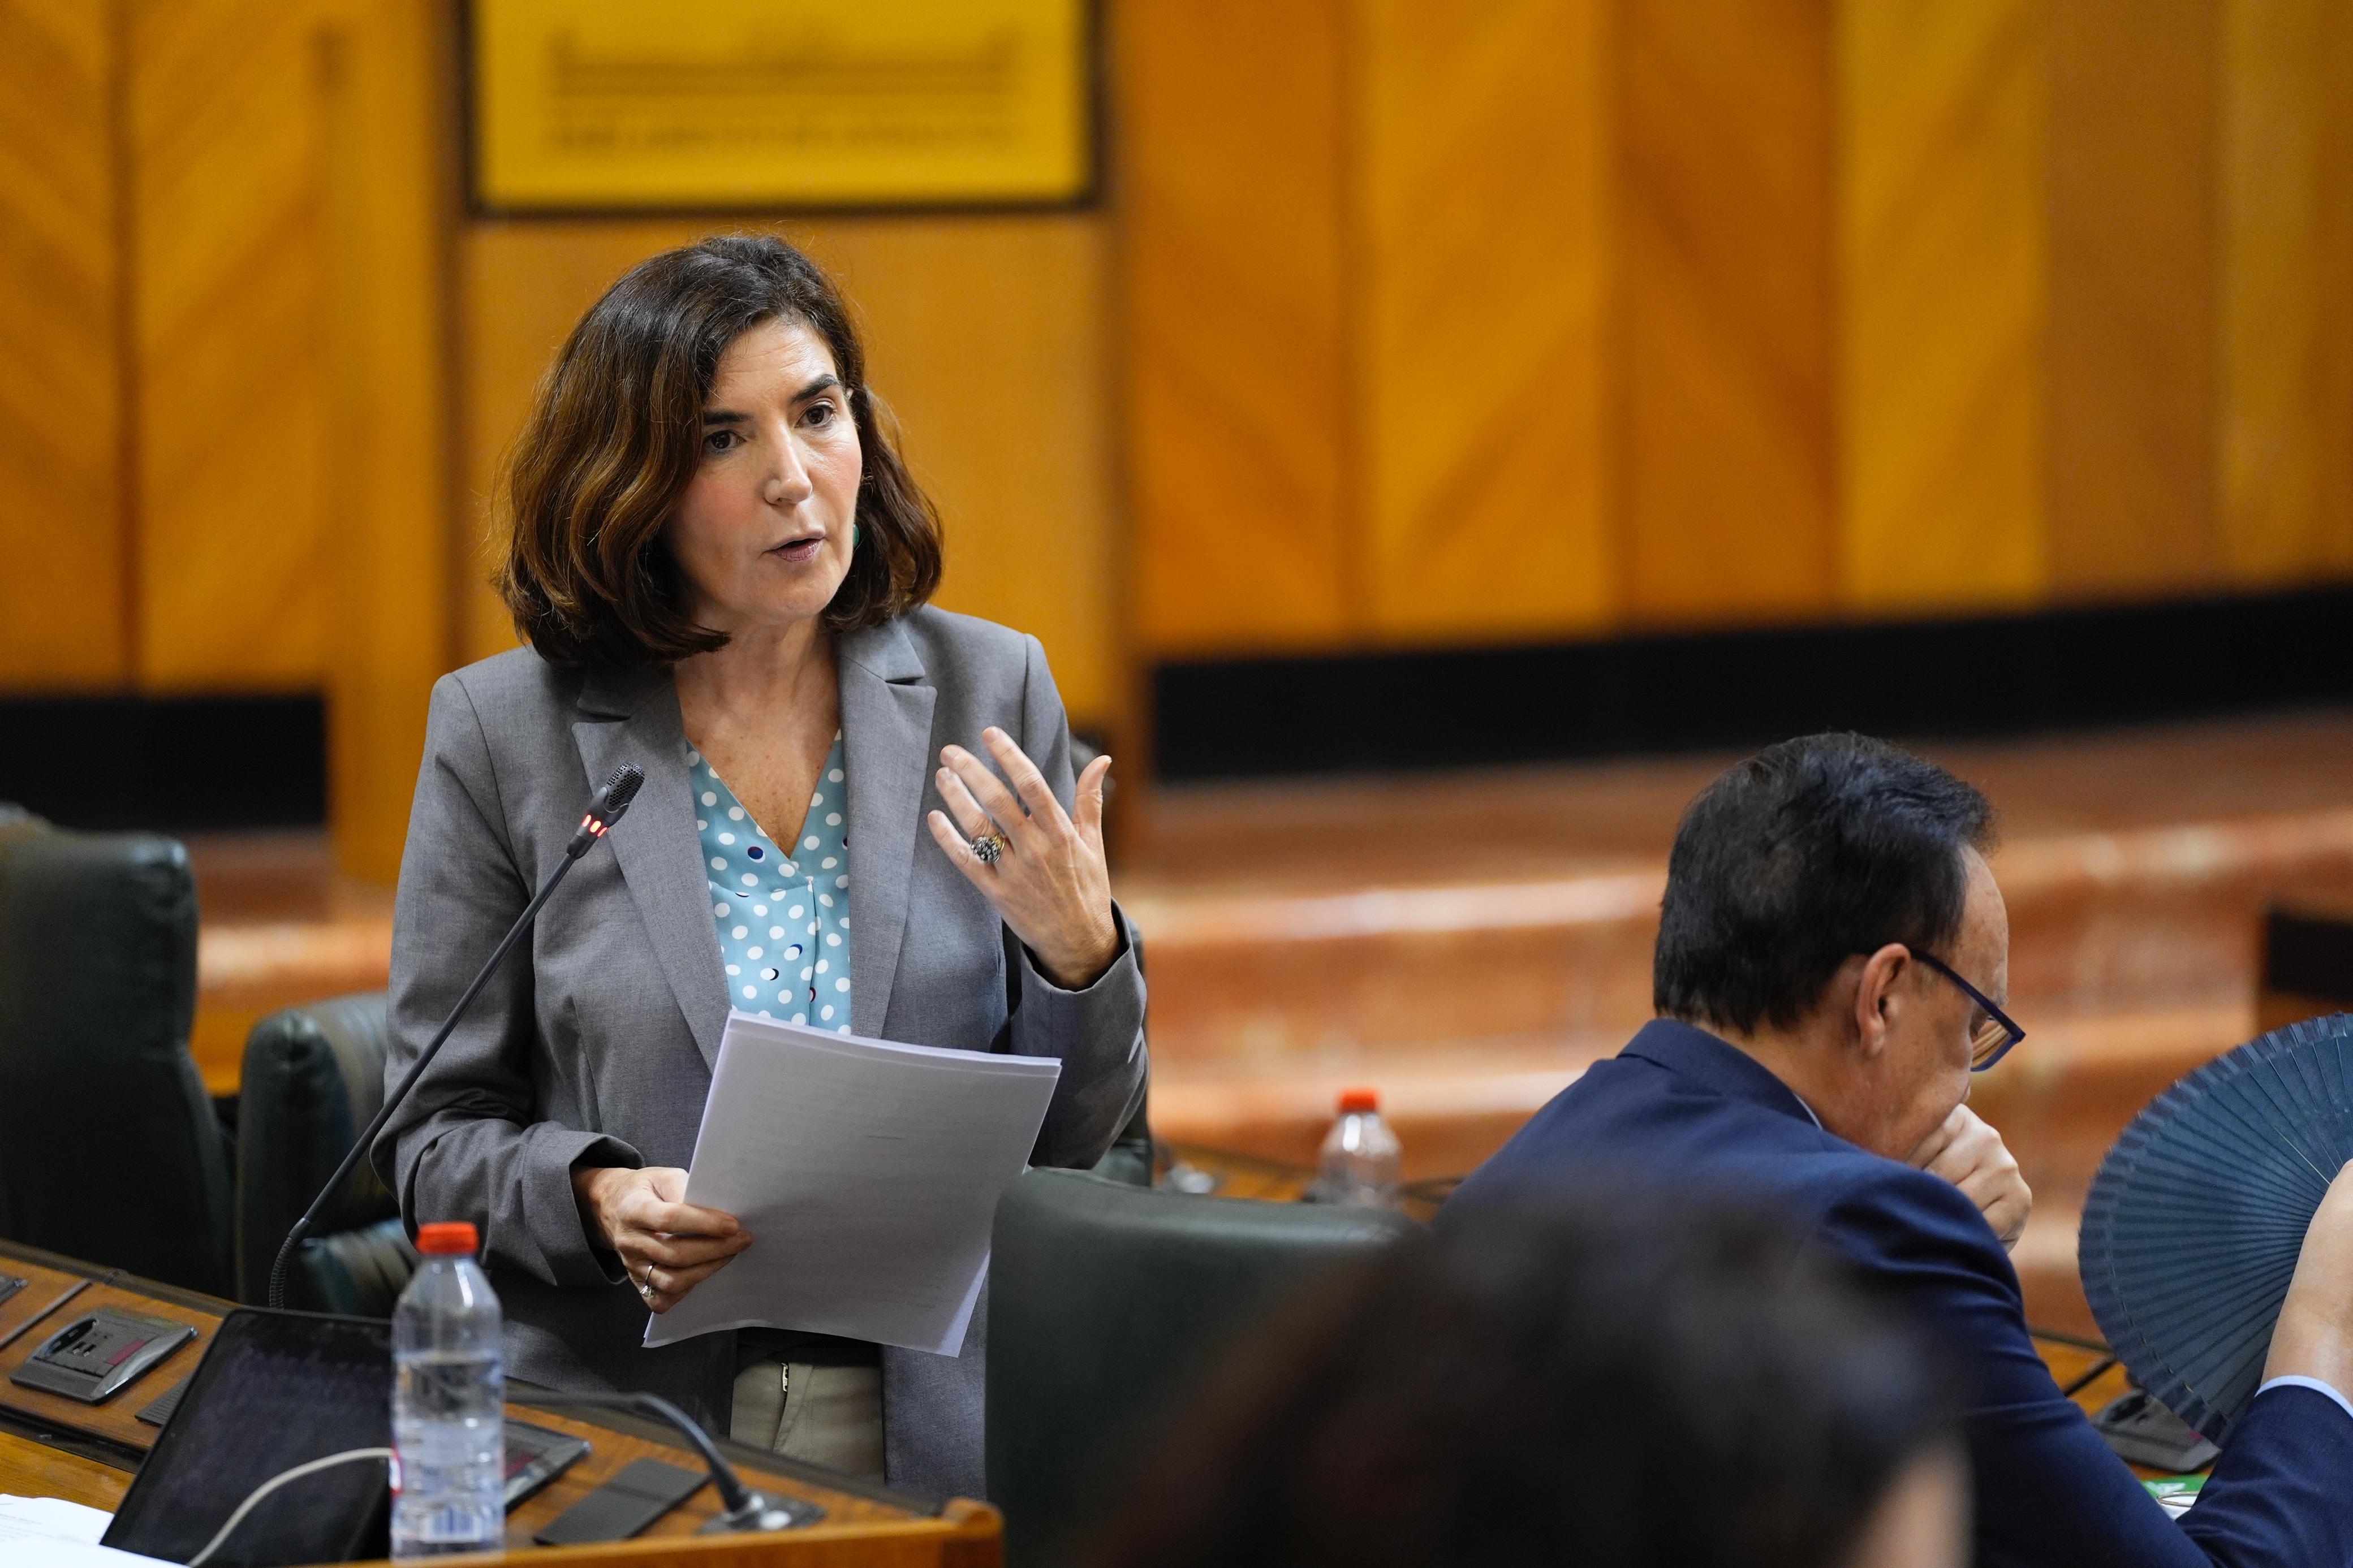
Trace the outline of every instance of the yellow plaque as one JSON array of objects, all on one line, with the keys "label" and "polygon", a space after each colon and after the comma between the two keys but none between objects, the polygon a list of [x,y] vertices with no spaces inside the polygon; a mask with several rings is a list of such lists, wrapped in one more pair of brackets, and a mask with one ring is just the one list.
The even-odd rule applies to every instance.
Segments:
[{"label": "yellow plaque", "polygon": [[474,185],[478,203],[495,211],[554,211],[1069,204],[1088,195],[1092,171],[1089,0],[473,0],[470,33]]}]

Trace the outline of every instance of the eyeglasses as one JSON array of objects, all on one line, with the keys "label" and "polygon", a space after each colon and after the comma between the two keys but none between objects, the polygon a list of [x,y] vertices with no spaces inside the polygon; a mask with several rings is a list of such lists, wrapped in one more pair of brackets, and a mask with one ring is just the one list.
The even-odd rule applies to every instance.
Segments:
[{"label": "eyeglasses", "polygon": [[1971,1072],[1981,1072],[1989,1069],[2025,1037],[2025,1032],[1989,999],[1947,963],[1926,952],[1912,950],[1912,955],[1952,982],[1983,1011],[1985,1017],[1971,1032]]}]

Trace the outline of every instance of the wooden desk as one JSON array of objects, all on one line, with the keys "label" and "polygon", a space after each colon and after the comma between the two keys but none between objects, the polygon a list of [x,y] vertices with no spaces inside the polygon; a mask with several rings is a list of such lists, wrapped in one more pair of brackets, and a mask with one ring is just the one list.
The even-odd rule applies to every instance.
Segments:
[{"label": "wooden desk", "polygon": [[[31,1282],[0,1307],[0,1337],[36,1316],[66,1288],[88,1279],[90,1287],[0,1352],[0,1493],[57,1497],[112,1511],[159,1430],[136,1420],[137,1411],[189,1376],[231,1304],[0,1241],[0,1270]],[[933,1502],[722,1441],[718,1446],[750,1486],[822,1504],[827,1517],[815,1526],[774,1535],[696,1538],[692,1532],[720,1510],[714,1489],[706,1485],[632,1542],[560,1550],[532,1547],[531,1535],[626,1464],[646,1456],[699,1471],[702,1463],[666,1427],[626,1415],[533,1408],[528,1390],[517,1389],[509,1402],[510,1417],[587,1438],[592,1451],[509,1515],[508,1546],[534,1565],[687,1559],[709,1568],[988,1568],[999,1563],[999,1519],[993,1508],[966,1500]],[[174,1319],[196,1326],[199,1336],[111,1401],[94,1406],[5,1381],[46,1336],[78,1312],[106,1305]]]}]

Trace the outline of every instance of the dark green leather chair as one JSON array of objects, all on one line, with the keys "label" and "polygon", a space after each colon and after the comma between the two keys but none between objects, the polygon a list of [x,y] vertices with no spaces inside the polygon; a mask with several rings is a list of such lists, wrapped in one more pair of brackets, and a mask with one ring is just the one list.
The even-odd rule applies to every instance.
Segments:
[{"label": "dark green leather chair", "polygon": [[1166,1408],[1204,1386],[1221,1346],[1244,1324],[1335,1266],[1368,1256],[1420,1228],[1405,1215],[1387,1211],[1209,1198],[1130,1185],[1091,1173],[1038,1168],[1018,1177],[998,1206],[994,1227],[987,1338],[986,1457],[989,1498],[1003,1512],[1008,1568],[1050,1568],[1115,1492]]},{"label": "dark green leather chair", "polygon": [[[240,1156],[235,1189],[238,1299],[253,1304],[265,1301],[272,1262],[289,1231],[384,1100],[384,1063],[387,1055],[386,995],[381,992],[343,996],[280,1011],[261,1020],[248,1036],[243,1062],[239,1112]],[[387,1318],[417,1265],[394,1198],[367,1161],[361,1162],[289,1265],[285,1305],[296,1309]]]},{"label": "dark green leather chair", "polygon": [[186,1048],[195,996],[197,902],[185,849],[169,837],[140,833],[100,834],[67,830],[12,807],[0,806],[0,1237],[222,1297],[231,1290],[230,1154],[227,1139]]}]

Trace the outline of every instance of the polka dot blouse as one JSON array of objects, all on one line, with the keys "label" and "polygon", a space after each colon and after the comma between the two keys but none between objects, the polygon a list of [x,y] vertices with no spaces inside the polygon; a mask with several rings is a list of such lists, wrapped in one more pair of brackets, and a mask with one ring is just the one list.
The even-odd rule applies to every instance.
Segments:
[{"label": "polka dot blouse", "polygon": [[843,747],[837,731],[797,837],[781,846],[761,828],[710,765],[691,748],[686,752],[722,963],[732,1005],[757,1016],[850,1033],[849,896]]}]

